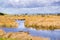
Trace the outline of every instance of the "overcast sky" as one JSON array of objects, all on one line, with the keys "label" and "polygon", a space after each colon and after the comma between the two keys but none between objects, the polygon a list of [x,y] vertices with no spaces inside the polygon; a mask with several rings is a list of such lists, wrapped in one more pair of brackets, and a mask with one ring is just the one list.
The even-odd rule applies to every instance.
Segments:
[{"label": "overcast sky", "polygon": [[0,0],[0,12],[11,14],[16,14],[27,13],[31,14],[32,13],[60,13],[60,0]]}]

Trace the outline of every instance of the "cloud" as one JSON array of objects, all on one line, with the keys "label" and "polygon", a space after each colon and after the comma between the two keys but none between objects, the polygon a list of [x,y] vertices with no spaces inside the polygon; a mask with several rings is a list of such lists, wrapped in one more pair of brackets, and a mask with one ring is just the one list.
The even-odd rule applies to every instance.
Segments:
[{"label": "cloud", "polygon": [[[0,1],[0,5],[1,7],[10,8],[29,8],[36,7],[40,7],[51,6],[56,5],[57,7],[59,3],[58,3],[60,0],[2,0],[4,1]],[[57,2],[57,3],[56,4],[56,2]]]},{"label": "cloud", "polygon": [[60,1],[56,2],[54,2],[53,1],[52,6],[60,6]]},{"label": "cloud", "polygon": [[26,14],[24,13],[33,14],[39,13],[43,14],[52,13],[53,14],[60,13],[60,6],[48,6],[50,7],[45,7],[33,8],[2,8],[0,11],[8,14]]},{"label": "cloud", "polygon": [[35,13],[60,13],[60,0],[0,0],[0,12],[9,13],[9,14],[13,14],[26,13],[30,13],[28,14]]}]

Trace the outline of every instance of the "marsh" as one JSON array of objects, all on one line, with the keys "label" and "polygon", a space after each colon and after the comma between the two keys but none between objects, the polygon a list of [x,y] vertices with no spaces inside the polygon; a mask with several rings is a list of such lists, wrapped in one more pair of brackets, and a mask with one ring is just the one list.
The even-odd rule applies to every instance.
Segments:
[{"label": "marsh", "polygon": [[25,20],[19,20],[15,21],[19,24],[18,28],[0,28],[1,29],[2,29],[7,32],[17,32],[21,31],[25,32],[29,32],[29,34],[33,36],[43,37],[47,38],[45,37],[51,38],[51,40],[56,40],[60,39],[60,30],[38,30],[31,28],[26,28],[24,25]]}]

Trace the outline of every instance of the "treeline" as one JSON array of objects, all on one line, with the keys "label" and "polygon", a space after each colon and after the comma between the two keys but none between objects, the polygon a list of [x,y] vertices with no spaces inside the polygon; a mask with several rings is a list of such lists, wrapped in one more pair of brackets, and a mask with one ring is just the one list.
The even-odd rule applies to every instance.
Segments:
[{"label": "treeline", "polygon": [[[51,13],[43,13],[45,14],[40,13],[30,14],[26,13],[24,14],[20,14],[21,15],[55,15],[60,16],[60,13],[53,13],[55,14]],[[4,13],[0,12],[0,15],[7,15]],[[18,16],[19,16],[19,14],[15,14],[13,15]]]},{"label": "treeline", "polygon": [[7,14],[0,12],[0,15],[7,15]]},{"label": "treeline", "polygon": [[5,14],[0,12],[0,15],[5,15]]},{"label": "treeline", "polygon": [[60,13],[34,13],[28,14],[30,13],[23,13],[25,14],[21,13],[23,14],[14,14],[17,15],[60,15]]}]

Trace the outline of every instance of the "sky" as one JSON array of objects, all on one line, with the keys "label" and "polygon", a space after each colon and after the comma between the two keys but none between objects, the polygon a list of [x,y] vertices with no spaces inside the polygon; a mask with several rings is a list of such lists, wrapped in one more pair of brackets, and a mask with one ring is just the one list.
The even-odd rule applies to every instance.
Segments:
[{"label": "sky", "polygon": [[46,13],[44,14],[49,13],[55,13],[53,14],[58,13],[60,13],[60,0],[0,0],[0,12],[6,13],[9,14],[25,14],[26,13],[31,14],[42,13]]}]

